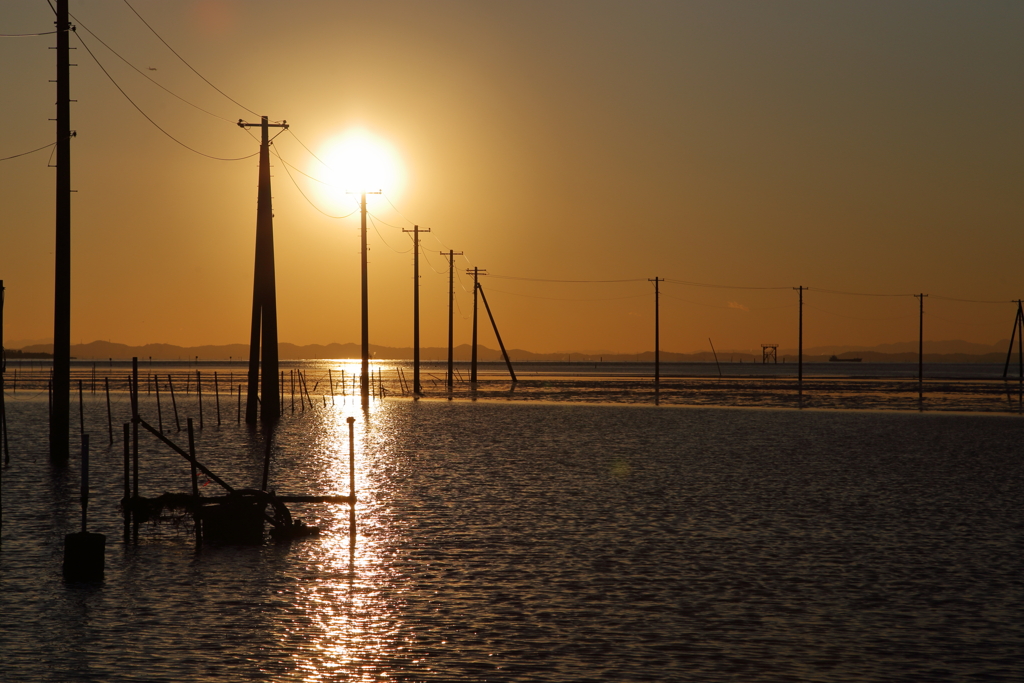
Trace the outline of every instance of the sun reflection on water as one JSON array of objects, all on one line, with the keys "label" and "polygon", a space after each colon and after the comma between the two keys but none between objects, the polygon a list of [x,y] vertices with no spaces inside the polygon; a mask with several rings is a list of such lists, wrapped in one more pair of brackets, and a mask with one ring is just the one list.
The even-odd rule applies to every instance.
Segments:
[{"label": "sun reflection on water", "polygon": [[386,524],[386,492],[380,489],[381,480],[374,476],[375,467],[390,459],[394,441],[390,433],[392,420],[387,402],[372,401],[368,410],[338,402],[318,415],[316,428],[316,472],[308,472],[324,492],[349,494],[349,418],[353,416],[357,531],[354,545],[349,534],[350,509],[347,505],[324,506],[316,522],[323,532],[318,542],[303,546],[312,579],[295,587],[295,617],[281,638],[302,646],[292,650],[294,669],[302,681],[353,680],[379,680],[379,671],[388,669],[396,657],[401,657],[400,617],[403,600],[398,574],[387,558],[392,533]]}]

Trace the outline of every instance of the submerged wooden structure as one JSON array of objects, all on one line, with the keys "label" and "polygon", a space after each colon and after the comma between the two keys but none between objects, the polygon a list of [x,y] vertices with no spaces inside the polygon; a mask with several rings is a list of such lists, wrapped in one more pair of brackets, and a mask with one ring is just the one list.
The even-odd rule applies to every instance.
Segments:
[{"label": "submerged wooden structure", "polygon": [[[268,523],[272,540],[284,541],[319,535],[320,530],[292,517],[287,503],[320,503],[347,504],[350,508],[350,545],[355,545],[354,418],[348,418],[350,442],[350,495],[311,496],[307,495],[279,496],[267,489],[269,470],[272,432],[268,429],[262,489],[235,488],[197,459],[192,418],[187,419],[188,449],[181,447],[143,419],[138,411],[138,361],[134,358],[130,392],[132,420],[124,425],[124,495],[120,504],[124,517],[124,542],[137,537],[139,523],[162,519],[165,512],[192,517],[197,546],[204,542],[235,544],[262,544],[265,538],[264,531]],[[139,494],[139,429],[149,433],[174,453],[186,459],[191,464],[191,492],[165,493],[156,497],[144,497]],[[223,494],[218,496],[202,496],[197,479],[200,472],[223,489]]]}]

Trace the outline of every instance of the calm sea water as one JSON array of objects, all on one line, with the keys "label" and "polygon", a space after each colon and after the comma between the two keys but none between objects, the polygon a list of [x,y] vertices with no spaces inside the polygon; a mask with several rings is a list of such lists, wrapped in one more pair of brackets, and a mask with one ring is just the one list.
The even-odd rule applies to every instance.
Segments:
[{"label": "calm sea water", "polygon": [[[68,584],[60,578],[63,535],[79,526],[77,455],[68,468],[52,468],[46,456],[46,395],[8,400],[12,463],[3,470],[3,522],[0,555],[0,679],[7,681],[588,681],[1024,681],[1024,422],[1020,416],[449,401],[376,400],[367,414],[349,399],[286,415],[274,438],[271,486],[279,493],[348,493],[348,416],[355,416],[359,535],[350,554],[347,508],[322,504],[292,505],[293,513],[324,528],[322,538],[262,547],[204,547],[198,554],[185,525],[142,526],[137,545],[121,542],[122,443],[107,446],[106,405],[87,394],[85,425],[93,438],[90,529],[107,534],[106,580],[100,585]],[[197,444],[199,459],[235,486],[259,486],[264,444],[226,408],[219,428],[208,402]],[[148,438],[142,438],[142,495],[188,489],[188,463]],[[115,421],[128,414],[123,394],[114,395]],[[172,439],[184,444],[164,405],[163,419]],[[197,417],[194,397],[180,397],[182,413]],[[143,416],[155,423],[155,404],[144,396]]]}]

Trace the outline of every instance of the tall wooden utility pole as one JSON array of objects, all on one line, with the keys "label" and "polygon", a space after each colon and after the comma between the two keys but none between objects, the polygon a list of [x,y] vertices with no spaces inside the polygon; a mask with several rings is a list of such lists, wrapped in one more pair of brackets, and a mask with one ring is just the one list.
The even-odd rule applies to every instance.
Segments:
[{"label": "tall wooden utility pole", "polygon": [[798,395],[802,400],[802,320],[803,300],[802,293],[809,288],[802,286],[793,289],[799,291],[798,337]]},{"label": "tall wooden utility pole", "polygon": [[656,401],[660,393],[660,290],[659,285],[663,278],[657,277],[649,280],[655,283],[655,393]]},{"label": "tall wooden utility pole", "polygon": [[921,293],[913,296],[919,299],[920,304],[919,313],[919,401],[923,399],[923,299],[929,295]]},{"label": "tall wooden utility pole", "polygon": [[472,333],[471,362],[471,390],[476,390],[477,382],[477,377],[478,355],[477,344],[478,336],[477,332],[478,310],[478,278],[481,274],[486,275],[486,272],[482,273],[478,267],[466,270],[467,274],[473,274],[473,310]]},{"label": "tall wooden utility pole", "polygon": [[453,317],[454,295],[454,255],[463,255],[463,252],[455,252],[450,250],[446,253],[440,252],[442,256],[447,256],[449,263],[449,289],[448,312],[448,347],[447,370],[447,391],[450,397],[453,391]]},{"label": "tall wooden utility pole", "polygon": [[369,371],[368,301],[367,254],[367,220],[366,194],[379,194],[383,192],[379,191],[367,191],[349,192],[349,194],[360,194],[360,203],[361,225],[360,231],[361,249],[361,406],[365,409],[369,407],[370,382]]},{"label": "tall wooden utility pole", "polygon": [[70,59],[69,33],[73,28],[69,21],[68,0],[57,0],[56,16],[57,56],[56,181],[55,293],[54,306],[52,406],[50,417],[50,457],[54,462],[65,463],[69,458],[70,380],[71,254],[71,216],[70,139],[74,134],[70,127]]},{"label": "tall wooden utility pole", "polygon": [[419,314],[419,233],[424,232],[430,232],[430,228],[422,230],[415,224],[413,230],[403,229],[403,232],[413,232],[414,248],[414,337],[413,343],[414,349],[413,394],[416,397],[423,395],[420,378],[420,357]]},{"label": "tall wooden utility pole", "polygon": [[246,423],[253,424],[259,419],[266,423],[276,422],[280,418],[279,367],[273,220],[269,150],[269,127],[288,129],[287,122],[270,124],[267,116],[262,116],[260,123],[249,123],[239,120],[237,125],[242,128],[259,126],[261,130],[254,277],[246,413]]}]

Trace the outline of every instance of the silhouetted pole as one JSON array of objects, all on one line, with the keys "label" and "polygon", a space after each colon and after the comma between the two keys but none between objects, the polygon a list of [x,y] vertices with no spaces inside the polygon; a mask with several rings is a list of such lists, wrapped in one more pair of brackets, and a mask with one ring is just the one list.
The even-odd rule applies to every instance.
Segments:
[{"label": "silhouetted pole", "polygon": [[463,255],[463,252],[455,252],[450,249],[447,254],[441,251],[441,255],[448,257],[449,265],[449,289],[448,312],[448,342],[447,375],[447,391],[449,395],[453,392],[453,317],[454,295],[454,255]]},{"label": "silhouetted pole", "polygon": [[68,0],[56,0],[57,65],[56,140],[56,211],[55,268],[52,403],[50,419],[50,456],[53,461],[63,463],[69,459],[70,415],[70,328],[71,306],[71,212],[70,141],[74,133],[70,130],[70,90],[69,33],[72,29],[68,13]]},{"label": "silhouetted pole", "polygon": [[381,191],[368,192],[361,191],[349,194],[360,194],[360,213],[361,217],[360,232],[361,262],[361,375],[360,380],[361,404],[364,409],[368,408],[370,393],[369,360],[368,309],[367,247],[366,194],[381,194]]},{"label": "silhouetted pole", "polygon": [[[1018,306],[1011,335],[1006,362],[1004,366],[1003,378],[1006,379],[1010,362],[1011,361],[1014,341],[1018,336],[1018,330],[1020,335],[1024,336],[1024,306],[1022,306],[1022,300],[1018,300]],[[1020,353],[1020,372],[1023,383],[1024,381],[1024,348]]]},{"label": "silhouetted pole", "polygon": [[473,308],[472,331],[471,364],[471,380],[470,378],[471,390],[476,390],[477,381],[478,349],[477,350],[478,332],[477,328],[478,316],[478,298],[477,294],[479,286],[478,278],[480,274],[486,275],[486,273],[481,273],[478,267],[466,270],[467,274],[472,273],[473,277]]},{"label": "silhouetted pole", "polygon": [[802,399],[802,318],[803,300],[802,295],[804,290],[809,288],[801,286],[794,289],[799,291],[798,335],[798,394]]},{"label": "silhouetted pole", "polygon": [[655,283],[655,391],[657,399],[660,392],[660,289],[659,285],[663,278],[657,277],[649,280]]},{"label": "silhouetted pole", "polygon": [[919,400],[923,400],[923,298],[927,297],[927,294],[922,293],[913,296],[919,299],[919,385]]},{"label": "silhouetted pole", "polygon": [[261,127],[261,142],[259,154],[259,172],[253,298],[246,417],[246,423],[255,423],[258,417],[265,422],[276,422],[280,417],[278,338],[276,296],[276,280],[273,229],[273,216],[269,151],[269,127],[288,129],[287,122],[271,124],[266,116],[262,116],[260,124],[238,121],[238,126],[244,128],[257,126]]},{"label": "silhouetted pole", "polygon": [[430,232],[430,228],[422,230],[415,224],[413,230],[403,229],[403,232],[413,232],[414,247],[414,352],[413,393],[415,398],[423,394],[420,380],[420,357],[419,292],[419,232]]},{"label": "silhouetted pole", "polygon": [[493,328],[496,338],[510,374],[512,383],[517,383],[517,378],[514,372],[511,362],[507,353],[499,332],[493,315],[490,309],[482,286],[478,283],[477,287]]},{"label": "silhouetted pole", "polygon": [[354,425],[355,419],[352,417],[348,417],[347,422],[349,430],[349,438],[350,452],[349,456],[350,476],[350,547],[354,548],[356,540],[356,515],[355,511],[356,501],[355,476],[354,439]]},{"label": "silhouetted pole", "polygon": [[9,464],[9,452],[5,396],[5,386],[4,377],[6,370],[6,351],[3,345],[3,340],[4,306],[5,294],[4,281],[0,279],[0,435],[2,435],[2,444],[4,463]]}]

